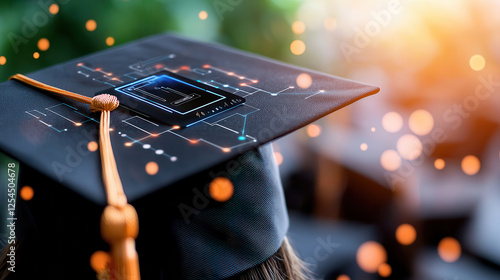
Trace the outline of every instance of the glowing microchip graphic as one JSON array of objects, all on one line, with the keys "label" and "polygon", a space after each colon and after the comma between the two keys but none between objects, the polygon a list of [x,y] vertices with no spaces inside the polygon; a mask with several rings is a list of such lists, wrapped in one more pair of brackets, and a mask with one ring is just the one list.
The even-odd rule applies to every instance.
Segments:
[{"label": "glowing microchip graphic", "polygon": [[183,127],[187,127],[199,121],[210,117],[242,104],[246,101],[244,98],[217,88],[189,79],[167,71],[162,71],[155,74],[118,87],[100,92],[96,94],[109,93],[117,96],[121,106],[137,111],[159,121],[172,125]]}]

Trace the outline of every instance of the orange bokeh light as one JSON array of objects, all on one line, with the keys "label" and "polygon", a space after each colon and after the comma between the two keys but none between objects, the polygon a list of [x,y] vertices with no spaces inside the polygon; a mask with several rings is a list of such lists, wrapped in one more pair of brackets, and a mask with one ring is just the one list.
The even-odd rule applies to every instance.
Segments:
[{"label": "orange bokeh light", "polygon": [[159,167],[157,163],[153,161],[151,161],[146,164],[145,169],[147,174],[152,176],[157,174],[159,170]]},{"label": "orange bokeh light", "polygon": [[462,159],[461,166],[462,169],[464,173],[470,176],[472,176],[478,173],[480,169],[481,165],[480,161],[476,156],[472,155],[468,155]]},{"label": "orange bokeh light", "polygon": [[368,145],[366,143],[362,143],[360,146],[360,148],[362,151],[366,151],[368,149]]},{"label": "orange bokeh light", "polygon": [[445,261],[446,262],[451,263],[456,261],[460,258],[461,254],[461,246],[459,242],[454,238],[450,237],[446,237],[441,240],[438,245],[438,253],[441,259]]},{"label": "orange bokeh light", "polygon": [[44,51],[48,50],[50,46],[50,44],[49,40],[45,38],[41,38],[38,42],[37,45],[39,49],[39,50]]},{"label": "orange bokeh light", "polygon": [[0,65],[5,65],[7,61],[6,57],[4,56],[0,56]]},{"label": "orange bokeh light", "polygon": [[396,234],[395,232],[396,239],[400,244],[405,245],[410,245],[414,243],[416,239],[417,235],[417,233],[415,229],[412,225],[408,224],[401,224],[396,230]]},{"label": "orange bokeh light", "polygon": [[301,34],[304,33],[305,29],[306,28],[304,23],[301,21],[294,21],[292,25],[292,29],[293,33],[297,34]]},{"label": "orange bokeh light", "polygon": [[402,161],[398,153],[394,150],[387,150],[382,153],[380,160],[381,164],[383,168],[389,171],[394,171],[398,169],[401,165],[401,161]]},{"label": "orange bokeh light", "polygon": [[340,275],[339,275],[336,280],[350,280],[352,279],[348,276],[344,274]]},{"label": "orange bokeh light", "polygon": [[23,200],[28,201],[32,199],[34,195],[34,191],[32,187],[28,186],[23,186],[20,191],[20,195]]},{"label": "orange bokeh light", "polygon": [[97,151],[98,147],[98,143],[94,141],[92,141],[88,143],[87,147],[89,151],[93,152]]},{"label": "orange bokeh light", "polygon": [[444,160],[439,158],[434,161],[434,167],[438,170],[440,170],[444,169],[446,164]]},{"label": "orange bokeh light", "polygon": [[400,114],[399,114],[395,112],[388,112],[383,116],[382,121],[382,125],[386,131],[393,133],[397,132],[402,129],[403,124],[403,120]]},{"label": "orange bokeh light", "polygon": [[208,16],[208,13],[207,12],[203,10],[204,11],[200,11],[198,15],[201,20],[206,20]]},{"label": "orange bokeh light", "polygon": [[106,45],[110,46],[114,45],[115,41],[113,37],[107,37],[106,40]]},{"label": "orange bokeh light", "polygon": [[376,273],[381,264],[387,262],[387,254],[385,249],[380,243],[373,241],[367,241],[360,246],[357,251],[356,255],[356,259],[359,267],[364,271],[370,273]]},{"label": "orange bokeh light", "polygon": [[422,153],[422,149],[423,149],[421,141],[414,135],[412,134],[408,134],[401,136],[398,140],[397,145],[397,149],[402,158],[409,160],[414,160],[418,158]]},{"label": "orange bokeh light", "polygon": [[321,128],[320,126],[315,124],[312,124],[307,127],[307,133],[309,137],[313,138],[318,137],[321,133]]},{"label": "orange bokeh light", "polygon": [[96,30],[97,26],[97,24],[95,20],[91,19],[90,19],[86,22],[85,26],[87,30],[91,32]]},{"label": "orange bokeh light", "polygon": [[434,126],[434,121],[433,117],[428,111],[424,110],[416,110],[410,115],[409,120],[409,126],[412,132],[416,134],[421,136],[426,135],[431,132]]},{"label": "orange bokeh light", "polygon": [[300,55],[304,53],[306,49],[306,46],[304,42],[300,40],[294,40],[290,45],[290,49],[292,53],[292,54],[296,55]]},{"label": "orange bokeh light", "polygon": [[486,65],[486,61],[484,57],[481,55],[476,54],[471,57],[469,63],[470,67],[475,71],[479,71],[483,70]]},{"label": "orange bokeh light", "polygon": [[378,267],[378,272],[380,276],[385,278],[390,276],[392,272],[392,269],[390,265],[386,263],[382,264]]},{"label": "orange bokeh light", "polygon": [[93,270],[97,272],[103,271],[104,270],[108,267],[111,262],[111,258],[109,254],[109,253],[102,251],[95,251],[91,256],[90,260],[90,264]]},{"label": "orange bokeh light", "polygon": [[305,89],[309,88],[312,84],[312,79],[310,75],[306,73],[302,73],[298,75],[296,79],[296,84],[301,88]]},{"label": "orange bokeh light", "polygon": [[224,202],[228,200],[233,196],[234,190],[233,184],[232,184],[230,180],[224,177],[218,177],[213,180],[212,181],[209,186],[209,192],[211,197],[215,200],[220,202]]},{"label": "orange bokeh light", "polygon": [[41,56],[40,55],[38,52],[34,52],[33,56],[36,60],[37,59]]},{"label": "orange bokeh light", "polygon": [[278,152],[274,152],[274,157],[277,163],[277,165],[281,165],[283,162],[283,158],[282,154]]},{"label": "orange bokeh light", "polygon": [[58,5],[54,3],[55,4],[51,4],[49,7],[49,12],[54,15],[58,13],[59,11],[59,7]]}]

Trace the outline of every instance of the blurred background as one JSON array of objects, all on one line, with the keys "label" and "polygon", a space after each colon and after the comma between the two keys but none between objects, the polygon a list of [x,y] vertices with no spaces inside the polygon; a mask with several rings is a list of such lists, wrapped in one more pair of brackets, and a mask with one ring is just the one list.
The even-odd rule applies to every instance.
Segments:
[{"label": "blurred background", "polygon": [[[317,278],[342,280],[355,279],[500,279],[500,105],[500,2],[493,0],[418,0],[361,0],[343,1],[321,0],[100,0],[88,1],[66,0],[0,1],[0,82],[17,73],[27,73],[74,58],[150,35],[170,31],[200,40],[217,42],[301,66],[382,87],[380,93],[360,101],[274,143],[275,156],[280,167],[291,217],[290,240]],[[307,88],[315,81],[301,75],[297,80],[298,87]]]}]

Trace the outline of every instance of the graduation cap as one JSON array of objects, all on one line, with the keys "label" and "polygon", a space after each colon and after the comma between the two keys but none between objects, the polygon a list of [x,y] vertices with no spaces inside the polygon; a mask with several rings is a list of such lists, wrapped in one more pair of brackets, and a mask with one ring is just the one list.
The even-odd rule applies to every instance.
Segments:
[{"label": "graduation cap", "polygon": [[[109,114],[109,138],[124,193],[137,212],[140,228],[136,243],[142,278],[221,279],[233,276],[266,260],[278,250],[288,230],[288,218],[277,168],[269,142],[294,131],[349,104],[378,91],[375,87],[293,66],[223,46],[193,41],[171,34],[161,34],[119,46],[29,74],[29,79],[84,96],[87,101],[96,95],[107,94],[117,97],[121,105]],[[105,269],[98,260],[108,257],[94,252],[107,248],[99,233],[101,215],[110,195],[104,185],[99,152],[108,153],[99,141],[99,127],[103,120],[98,113],[92,113],[87,105],[14,80],[0,84],[2,119],[0,123],[0,150],[9,157],[3,160],[19,164],[18,197],[26,190],[33,197],[27,201],[17,197],[15,208],[17,248],[15,277],[27,278],[46,273],[53,279],[66,278],[77,279],[95,277],[88,260],[97,271]],[[7,248],[10,231],[3,226],[0,246]],[[124,231],[134,239],[135,229],[119,228],[117,235]],[[134,254],[125,249],[121,255]]]}]

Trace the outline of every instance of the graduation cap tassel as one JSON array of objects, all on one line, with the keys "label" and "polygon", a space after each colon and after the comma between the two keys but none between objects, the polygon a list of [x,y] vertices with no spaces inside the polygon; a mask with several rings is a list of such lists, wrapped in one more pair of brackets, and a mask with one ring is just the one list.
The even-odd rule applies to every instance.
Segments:
[{"label": "graduation cap tassel", "polygon": [[138,216],[134,207],[127,203],[127,199],[122,186],[117,169],[116,162],[113,153],[109,132],[110,112],[118,107],[119,103],[116,97],[108,94],[102,94],[92,98],[74,93],[50,86],[32,79],[20,74],[16,74],[8,79],[14,79],[29,85],[70,98],[79,102],[90,104],[90,108],[93,112],[100,111],[100,151],[102,166],[103,179],[106,190],[108,206],[105,208],[101,218],[101,234],[104,240],[110,244],[112,262],[112,269],[114,278],[120,280],[140,280],[138,256],[135,247],[135,239],[138,234]]}]

